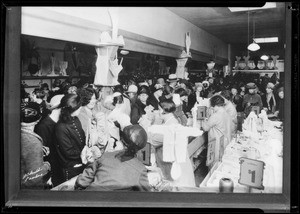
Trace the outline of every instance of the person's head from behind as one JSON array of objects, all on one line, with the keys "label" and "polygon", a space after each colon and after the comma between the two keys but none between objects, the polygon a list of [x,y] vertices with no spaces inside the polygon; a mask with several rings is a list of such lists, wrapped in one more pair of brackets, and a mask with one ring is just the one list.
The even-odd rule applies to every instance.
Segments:
[{"label": "person's head from behind", "polygon": [[231,94],[229,90],[225,90],[221,91],[220,95],[224,98],[225,98],[225,102],[232,100],[231,99]]},{"label": "person's head from behind", "polygon": [[176,107],[175,103],[171,100],[165,100],[159,103],[160,107],[162,110],[162,115],[165,115],[166,114],[175,112],[176,108]]},{"label": "person's head from behind", "polygon": [[24,126],[29,127],[29,126],[33,127],[38,123],[41,118],[41,109],[39,104],[35,102],[29,102],[27,103],[23,103],[21,106],[21,125]]},{"label": "person's head from behind", "polygon": [[87,108],[92,110],[93,109],[95,105],[97,100],[96,99],[96,93],[95,89],[91,86],[86,86],[88,87],[83,88],[78,91],[78,95],[79,94],[81,98],[83,108],[85,105]]},{"label": "person's head from behind", "polygon": [[66,94],[61,100],[59,108],[60,107],[61,109],[60,120],[65,123],[71,121],[73,117],[78,116],[80,111],[81,105],[82,107],[82,102],[80,96],[76,94]]},{"label": "person's head from behind", "polygon": [[122,140],[124,144],[127,148],[128,153],[127,154],[134,156],[138,151],[144,148],[147,142],[147,134],[143,127],[137,124],[133,125],[129,125],[124,128],[122,132]]},{"label": "person's head from behind", "polygon": [[219,95],[214,95],[214,96],[210,98],[210,105],[213,109],[215,111],[219,110],[220,108],[224,107],[225,103],[225,101],[223,97]]}]

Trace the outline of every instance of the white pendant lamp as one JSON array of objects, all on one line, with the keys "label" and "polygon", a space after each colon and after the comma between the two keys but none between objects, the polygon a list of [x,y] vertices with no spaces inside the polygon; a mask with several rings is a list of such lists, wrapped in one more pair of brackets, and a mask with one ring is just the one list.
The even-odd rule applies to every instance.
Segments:
[{"label": "white pendant lamp", "polygon": [[265,55],[263,55],[262,54],[261,59],[266,61],[267,60],[269,59],[269,56]]},{"label": "white pendant lamp", "polygon": [[[252,43],[248,45],[248,50],[252,51],[256,51],[260,49],[260,46],[254,41],[255,35],[255,25],[254,14],[253,17],[253,41]],[[249,12],[248,14],[248,24],[249,22]]]}]

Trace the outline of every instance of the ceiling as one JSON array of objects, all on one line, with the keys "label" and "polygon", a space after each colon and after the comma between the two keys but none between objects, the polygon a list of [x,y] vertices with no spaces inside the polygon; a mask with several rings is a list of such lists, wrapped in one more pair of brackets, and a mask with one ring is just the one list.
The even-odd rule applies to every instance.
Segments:
[{"label": "ceiling", "polygon": [[[188,21],[225,42],[237,46],[246,46],[248,43],[248,11],[232,12],[226,7],[167,7],[169,10]],[[275,43],[265,44],[267,46],[274,46],[283,47],[285,32],[285,2],[276,2],[276,8],[264,9],[251,11],[250,16],[250,26],[249,24],[250,32],[249,41],[252,42],[253,28],[253,16],[255,19],[255,37],[278,37],[279,41],[276,45]]]}]

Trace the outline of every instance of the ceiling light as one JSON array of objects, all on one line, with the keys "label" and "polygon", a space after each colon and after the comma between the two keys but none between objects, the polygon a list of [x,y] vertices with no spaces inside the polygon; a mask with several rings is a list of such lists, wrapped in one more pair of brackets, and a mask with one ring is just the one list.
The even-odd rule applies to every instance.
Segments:
[{"label": "ceiling light", "polygon": [[265,38],[256,38],[253,40],[257,43],[269,43],[278,42],[278,37],[267,37]]},{"label": "ceiling light", "polygon": [[252,42],[254,43],[252,43],[248,46],[248,50],[252,51],[256,51],[260,49],[260,46],[259,45],[255,43],[255,41]]},{"label": "ceiling light", "polygon": [[[248,46],[248,50],[252,51],[256,51],[260,49],[260,46],[254,41],[255,35],[255,25],[254,14],[253,16],[253,42]],[[248,25],[249,23],[249,11],[248,13]]]},{"label": "ceiling light", "polygon": [[276,2],[268,2],[262,7],[228,7],[228,9],[232,12],[248,11],[253,10],[268,9],[272,8],[276,8]]},{"label": "ceiling light", "polygon": [[270,57],[266,55],[262,55],[261,58],[263,60],[268,60],[269,58]]}]

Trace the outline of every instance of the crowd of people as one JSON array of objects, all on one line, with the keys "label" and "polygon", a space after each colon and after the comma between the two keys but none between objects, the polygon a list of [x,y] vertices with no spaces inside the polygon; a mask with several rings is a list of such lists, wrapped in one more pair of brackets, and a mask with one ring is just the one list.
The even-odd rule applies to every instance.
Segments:
[{"label": "crowd of people", "polygon": [[[260,110],[264,109],[271,118],[283,120],[284,93],[282,81],[277,78],[275,74],[271,77],[257,74],[248,74],[239,72],[224,76],[206,76],[201,79],[178,79],[176,74],[171,74],[166,78],[160,78],[136,82],[132,80],[127,83],[114,86],[97,86],[89,82],[80,81],[76,84],[66,81],[61,83],[57,78],[50,91],[48,84],[43,84],[28,94],[22,86],[21,119],[21,163],[22,187],[47,189],[58,185],[78,175],[74,189],[99,190],[130,190],[151,191],[151,186],[147,177],[147,169],[135,155],[139,150],[143,149],[148,141],[147,130],[150,126],[158,124],[166,125],[171,124],[179,124],[187,127],[192,126],[193,116],[192,112],[195,106],[207,106],[207,117],[200,129],[208,131],[209,139],[223,134],[229,143],[237,129],[241,131],[243,121],[251,111],[253,106],[258,106]],[[158,137],[152,148],[156,158],[155,164],[162,170],[162,179],[171,180],[170,172],[170,164],[163,161],[162,156],[162,137]]]}]

